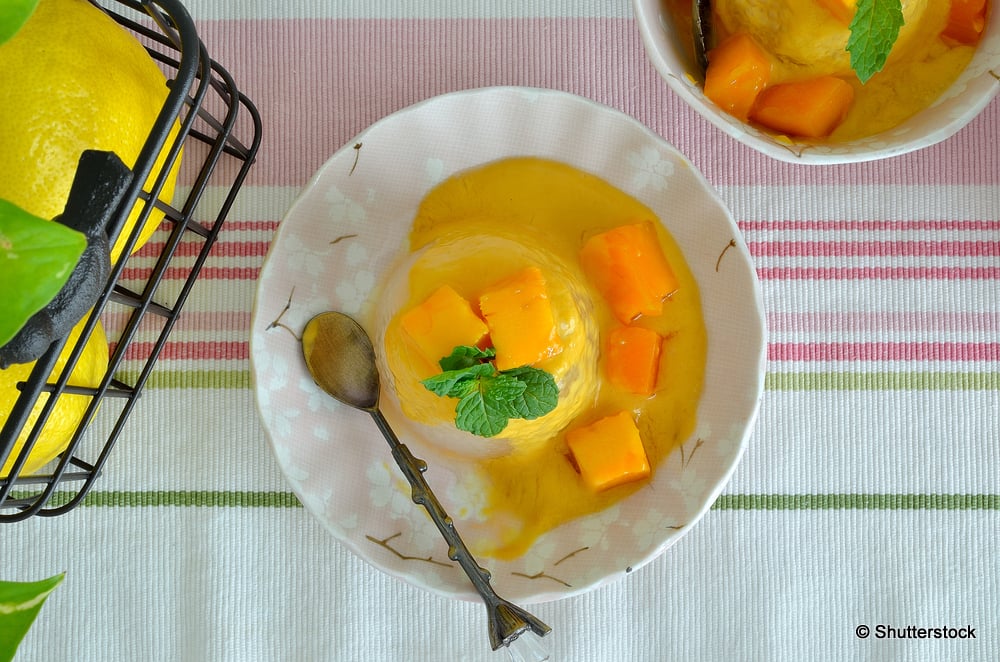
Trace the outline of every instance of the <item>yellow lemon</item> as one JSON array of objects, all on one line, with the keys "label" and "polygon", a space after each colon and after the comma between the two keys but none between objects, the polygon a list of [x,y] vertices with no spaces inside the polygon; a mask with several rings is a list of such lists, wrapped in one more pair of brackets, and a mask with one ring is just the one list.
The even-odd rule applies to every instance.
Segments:
[{"label": "yellow lemon", "polygon": [[[0,46],[0,195],[41,218],[51,219],[63,211],[80,155],[84,149],[113,151],[132,168],[168,93],[164,74],[134,36],[86,0],[41,0],[32,16],[12,39]],[[164,215],[154,210],[134,248],[141,246],[157,228]],[[112,262],[118,260],[123,242],[136,222],[137,204],[112,251]],[[177,168],[176,164],[159,197],[171,201]],[[154,174],[166,156],[162,153]]]},{"label": "yellow lemon", "polygon": [[[92,398],[84,395],[61,394],[29,456],[20,473],[24,475],[36,472],[66,448],[77,426],[81,423]],[[107,368],[109,355],[108,344],[103,328],[99,323],[89,338],[68,382],[69,385],[92,388],[98,386]],[[5,370],[0,370],[0,428],[5,424],[20,394],[17,384],[28,379],[34,366],[34,362],[14,365]],[[24,444],[24,439],[32,428],[49,394],[43,392],[36,401],[27,423],[16,441],[10,454],[0,471],[0,477],[6,477],[14,460]],[[66,364],[66,360],[80,336],[84,320],[74,327],[53,371],[50,380],[54,380]]]}]

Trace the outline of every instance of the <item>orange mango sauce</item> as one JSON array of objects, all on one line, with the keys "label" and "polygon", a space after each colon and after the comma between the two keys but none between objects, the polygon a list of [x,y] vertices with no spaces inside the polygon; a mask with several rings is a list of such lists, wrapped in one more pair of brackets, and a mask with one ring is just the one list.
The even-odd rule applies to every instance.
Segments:
[{"label": "orange mango sauce", "polygon": [[[414,259],[397,272],[396,296],[387,296],[390,310],[382,341],[394,395],[422,442],[472,460],[486,490],[480,497],[486,521],[482,535],[463,521],[459,527],[475,554],[508,560],[523,554],[540,535],[575,518],[603,510],[648,485],[648,479],[597,492],[587,488],[573,464],[564,436],[567,430],[625,410],[633,413],[654,475],[658,464],[693,432],[705,372],[706,338],[698,287],[679,247],[659,222],[655,223],[662,249],[680,284],[660,315],[632,322],[663,335],[657,390],[652,397],[631,395],[605,382],[603,341],[618,323],[582,271],[578,254],[586,238],[611,228],[657,217],[648,207],[595,176],[554,161],[513,157],[457,174],[430,191],[417,211],[410,236],[411,256],[432,255],[434,247],[483,247],[483,251],[441,251],[437,259]],[[423,369],[401,334],[397,318],[446,282],[476,306],[477,293],[529,264],[540,267],[548,280],[557,324],[571,318],[574,323],[559,325],[564,352],[535,364],[573,387],[562,390],[556,410],[534,421],[512,420],[500,441],[472,436],[453,427],[455,399],[437,397],[419,385]],[[406,408],[415,399],[428,399],[431,405]],[[450,430],[454,438],[442,445]]]}]

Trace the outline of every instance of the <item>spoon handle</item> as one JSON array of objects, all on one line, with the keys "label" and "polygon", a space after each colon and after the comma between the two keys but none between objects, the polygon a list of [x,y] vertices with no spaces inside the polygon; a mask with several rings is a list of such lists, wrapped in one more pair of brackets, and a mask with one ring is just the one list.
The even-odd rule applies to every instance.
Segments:
[{"label": "spoon handle", "polygon": [[551,628],[523,609],[499,597],[490,585],[491,574],[476,561],[459,534],[452,520],[434,494],[423,475],[427,468],[427,463],[417,457],[398,439],[379,409],[375,408],[370,413],[389,445],[394,459],[411,486],[412,500],[425,508],[449,546],[448,556],[462,567],[486,605],[488,612],[491,645],[494,651],[502,645],[508,645],[529,629],[539,636],[547,634]]},{"label": "spoon handle", "polygon": [[708,52],[711,48],[712,34],[712,3],[708,0],[692,0],[692,29],[694,40],[695,54],[702,76],[706,73],[708,65]]}]

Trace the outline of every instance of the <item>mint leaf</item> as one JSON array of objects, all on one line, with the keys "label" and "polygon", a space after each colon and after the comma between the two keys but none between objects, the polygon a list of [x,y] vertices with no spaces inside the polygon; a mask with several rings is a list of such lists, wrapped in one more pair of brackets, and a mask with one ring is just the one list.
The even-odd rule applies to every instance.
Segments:
[{"label": "mint leaf", "polygon": [[43,308],[62,289],[87,245],[86,236],[59,223],[38,218],[6,200],[0,199],[0,292],[4,293],[0,303],[0,347],[12,339],[30,317]]},{"label": "mint leaf", "polygon": [[35,10],[38,0],[4,0],[0,5],[0,44],[2,44],[14,36],[28,19]]},{"label": "mint leaf", "polygon": [[525,384],[526,388],[520,396],[514,399],[510,403],[516,413],[515,417],[527,420],[538,418],[552,411],[558,403],[558,387],[552,375],[544,371],[527,366],[506,371],[502,374],[510,375]]},{"label": "mint leaf", "polygon": [[0,581],[0,662],[9,662],[13,659],[18,647],[34,621],[46,599],[63,580],[65,574],[61,574],[36,582],[25,583]]},{"label": "mint leaf", "polygon": [[458,370],[474,366],[482,362],[495,357],[495,351],[493,348],[481,349],[477,347],[463,345],[455,347],[450,355],[439,360],[439,364],[443,371]]},{"label": "mint leaf", "polygon": [[513,406],[513,402],[522,397],[527,387],[525,383],[511,376],[505,372],[501,372],[491,378],[482,380],[481,385],[481,392],[487,407],[493,411],[502,413],[508,418],[518,417],[518,410]]},{"label": "mint leaf", "polygon": [[492,376],[495,370],[492,364],[485,363],[475,365],[465,368],[446,371],[420,381],[429,390],[439,396],[460,398],[465,396],[475,386],[474,382],[476,378]]},{"label": "mint leaf", "polygon": [[903,23],[901,0],[858,0],[856,12],[850,26],[851,35],[845,48],[851,55],[851,65],[861,82],[865,83],[875,74],[882,70],[895,43]]},{"label": "mint leaf", "polygon": [[495,351],[491,348],[483,350],[472,346],[456,346],[449,356],[442,358],[439,362],[444,372],[420,381],[426,388],[439,396],[459,399],[456,408],[456,427],[481,437],[492,437],[505,429],[511,418],[531,420],[553,411],[558,402],[558,387],[551,375],[541,370],[527,366],[497,372],[494,363]]},{"label": "mint leaf", "polygon": [[510,404],[511,400],[520,396],[526,388],[525,384],[510,376],[500,373],[490,378],[481,378],[474,389],[460,400],[456,408],[456,427],[481,437],[492,437],[505,429],[513,412]]}]

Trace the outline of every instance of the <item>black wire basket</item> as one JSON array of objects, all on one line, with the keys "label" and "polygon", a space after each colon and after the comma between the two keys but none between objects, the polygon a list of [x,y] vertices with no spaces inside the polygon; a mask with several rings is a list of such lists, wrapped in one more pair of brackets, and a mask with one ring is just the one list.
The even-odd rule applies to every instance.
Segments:
[{"label": "black wire basket", "polygon": [[[155,208],[165,216],[159,232],[164,236],[135,268],[135,256],[115,263],[98,301],[83,323],[81,334],[72,347],[64,350],[67,340],[54,343],[36,363],[28,379],[18,385],[19,397],[0,431],[0,468],[13,457],[11,468],[0,480],[0,522],[63,514],[80,504],[102,471],[133,410],[256,156],[262,124],[253,103],[240,93],[231,75],[210,58],[185,7],[175,0],[89,0],[134,34],[167,74],[169,94],[137,160],[128,192],[107,225],[112,244],[134,206],[142,209],[121,254],[126,257],[136,243],[143,224]],[[59,397],[72,395],[86,397],[88,405],[65,450],[38,473],[22,476],[21,471]],[[67,385],[86,344],[102,319],[111,349],[106,373],[96,388],[85,388]],[[172,205],[158,200],[171,169],[180,157],[185,184],[176,190]],[[53,372],[61,353],[68,357],[61,371]],[[39,412],[33,426],[28,423],[33,408]],[[25,435],[22,447],[14,449],[20,436]],[[168,273],[170,286],[161,288]]]}]

